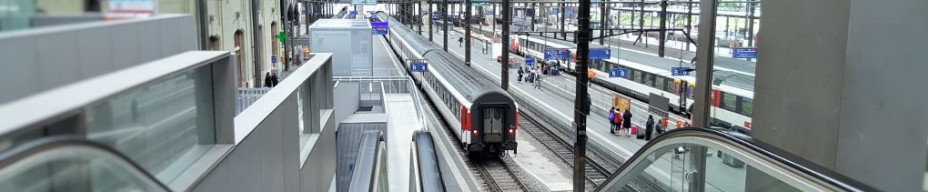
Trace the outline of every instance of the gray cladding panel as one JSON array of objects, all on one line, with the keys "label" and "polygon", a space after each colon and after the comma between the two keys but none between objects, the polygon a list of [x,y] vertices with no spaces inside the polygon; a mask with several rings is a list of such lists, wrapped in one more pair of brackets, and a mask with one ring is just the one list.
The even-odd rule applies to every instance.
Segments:
[{"label": "gray cladding panel", "polygon": [[[37,68],[34,66],[37,58],[35,48],[34,38],[23,38],[0,41],[0,58],[4,58],[0,65],[0,88],[5,89],[0,94],[0,104],[20,98],[28,93],[38,92],[38,81],[30,80],[37,75]],[[7,90],[21,90],[19,91],[6,91]]]},{"label": "gray cladding panel", "polygon": [[114,67],[113,62],[108,55],[112,53],[112,47],[109,46],[113,41],[110,29],[100,28],[82,30],[77,32],[79,48],[74,51],[79,53],[79,61],[81,64],[81,73],[83,77],[91,77],[101,75],[108,71],[111,71]]},{"label": "gray cladding panel", "polygon": [[[113,62],[114,70],[128,66],[135,61],[140,61],[140,52],[143,48],[153,46],[149,44],[144,47],[141,46],[140,40],[134,35],[130,36],[126,35],[113,35],[112,37],[111,46],[113,51],[108,55],[113,58]],[[136,34],[140,31],[138,27],[129,25],[117,25],[110,28],[112,34]]]},{"label": "gray cladding panel", "polygon": [[141,45],[147,45],[138,47],[138,55],[140,60],[147,60],[156,59],[156,55],[161,55],[163,50],[162,48],[163,44],[169,43],[163,39],[164,33],[171,33],[165,29],[160,28],[158,24],[163,21],[153,22],[138,25],[136,28],[137,29],[136,33],[132,33],[131,38],[137,39]]},{"label": "gray cladding panel", "polygon": [[70,83],[77,79],[81,79],[80,68],[80,63],[75,59],[79,58],[76,50],[79,49],[76,38],[73,38],[73,34],[57,33],[46,35],[36,39],[38,55],[38,70],[41,74],[33,79],[40,82],[40,88],[46,90]]}]

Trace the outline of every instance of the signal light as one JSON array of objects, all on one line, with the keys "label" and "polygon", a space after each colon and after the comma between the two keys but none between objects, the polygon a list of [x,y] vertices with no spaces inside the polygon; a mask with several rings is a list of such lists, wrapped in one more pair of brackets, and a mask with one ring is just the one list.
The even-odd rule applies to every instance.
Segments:
[{"label": "signal light", "polygon": [[478,131],[475,129],[474,128],[473,133],[474,135],[478,135]]}]

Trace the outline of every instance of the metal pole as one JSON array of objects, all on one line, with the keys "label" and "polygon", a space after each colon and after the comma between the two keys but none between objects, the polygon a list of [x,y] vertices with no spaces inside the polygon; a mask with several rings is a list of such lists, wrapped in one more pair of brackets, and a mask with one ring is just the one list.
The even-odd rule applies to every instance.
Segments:
[{"label": "metal pole", "polygon": [[511,9],[511,5],[510,0],[503,0],[502,5],[502,15],[503,19],[502,26],[502,35],[501,39],[502,43],[501,56],[502,58],[500,67],[502,71],[501,76],[501,86],[503,90],[508,90],[508,79],[509,71],[508,73],[509,61],[509,54],[510,40],[509,35],[510,29],[510,25],[512,18]]},{"label": "metal pole", "polygon": [[[560,5],[561,18],[559,19],[561,20],[560,24],[560,29],[562,36],[563,39],[566,40],[565,24],[566,22],[566,13],[565,11],[566,7],[566,3],[562,3]],[[566,2],[566,0],[564,1]]]},{"label": "metal pole", "polygon": [[428,30],[429,28],[428,36],[430,41],[433,41],[433,37],[434,29],[433,30],[434,20],[433,7],[431,3],[431,1],[427,1],[429,13],[428,14],[429,21]]},{"label": "metal pole", "polygon": [[420,15],[416,16],[418,24],[418,34],[421,35],[422,35],[422,27],[423,23],[422,18],[421,12],[422,14],[422,7],[421,9],[422,3],[420,2],[415,4],[416,9],[416,13],[414,15],[418,14]]},{"label": "metal pole", "polygon": [[590,0],[579,0],[578,9],[578,31],[575,39],[577,43],[577,64],[575,68],[578,72],[576,84],[574,123],[576,127],[576,136],[574,168],[574,191],[585,191],[585,174],[586,144],[587,139],[586,130],[586,121],[589,111],[587,86],[589,81],[586,74],[588,69],[589,42],[592,36],[592,32],[590,28]]},{"label": "metal pole", "polygon": [[448,0],[443,0],[441,7],[442,17],[442,26],[441,26],[443,30],[443,50],[447,52],[448,50],[448,29],[449,31],[448,24],[448,10],[447,12],[448,4]]},{"label": "metal pole", "polygon": [[607,9],[606,7],[607,3],[600,3],[600,21],[599,38],[600,36],[599,43],[601,45],[605,45],[604,40],[605,42],[605,38],[603,38],[605,35],[605,30],[603,29],[607,29],[606,24],[607,23],[606,14]]},{"label": "metal pole", "polygon": [[666,31],[667,27],[666,28],[667,12],[667,0],[663,0],[660,2],[661,10],[659,14],[660,18],[659,29],[659,41],[658,56],[660,57],[664,57],[665,55],[665,49],[666,35],[667,35]]},{"label": "metal pole", "polygon": [[465,48],[465,62],[466,66],[470,66],[471,60],[471,27],[469,22],[471,21],[472,17],[471,13],[472,5],[472,1],[470,0],[466,0],[465,4],[466,4],[464,12],[465,12],[464,20],[463,25],[465,32],[464,42]]},{"label": "metal pole", "polygon": [[[687,7],[688,8],[686,22],[687,20],[686,26],[687,34],[692,34],[692,17],[693,15],[692,10],[693,4],[693,0],[689,0]],[[689,51],[690,49],[690,42],[688,41],[686,41],[686,50]]]},{"label": "metal pole", "polygon": [[[290,31],[289,15],[288,14],[289,8],[287,0],[280,0],[280,6],[279,8],[281,24],[282,24],[284,33],[288,35],[288,37],[293,35]],[[289,43],[293,41],[288,38],[282,44],[284,47],[284,54],[278,58],[278,62],[284,66],[284,71],[289,71],[289,58],[290,48]],[[278,42],[272,38],[270,42],[273,44]],[[271,50],[272,54],[279,50]],[[278,34],[271,34],[272,36],[276,36]],[[272,48],[275,46],[271,46]]]},{"label": "metal pole", "polygon": [[209,44],[209,29],[208,12],[206,0],[197,0],[197,18],[199,23],[200,49],[202,50],[206,50],[210,49]]},{"label": "metal pole", "polygon": [[493,28],[492,33],[493,35],[491,36],[495,37],[495,33],[497,22],[496,24],[497,17],[496,13],[497,9],[497,5],[495,4],[493,4],[493,9],[492,13],[493,17],[492,16],[493,23],[492,21]]},{"label": "metal pole", "polygon": [[261,37],[262,37],[259,25],[259,9],[259,0],[252,0],[251,2],[252,18],[253,42],[252,46],[254,54],[253,62],[253,71],[254,79],[256,87],[261,87],[260,85],[262,81],[261,74],[261,63],[262,57],[261,44]]},{"label": "metal pole", "polygon": [[747,18],[748,20],[748,43],[747,47],[755,47],[754,44],[754,19],[753,19],[755,11],[756,4],[754,3],[748,3],[749,14]]}]

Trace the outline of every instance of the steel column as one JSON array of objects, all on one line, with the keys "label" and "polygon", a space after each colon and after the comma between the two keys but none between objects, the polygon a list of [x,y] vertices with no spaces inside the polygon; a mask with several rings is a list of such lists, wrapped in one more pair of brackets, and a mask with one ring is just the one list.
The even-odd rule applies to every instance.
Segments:
[{"label": "steel column", "polygon": [[509,80],[508,81],[509,69],[509,54],[510,40],[509,36],[510,28],[510,24],[512,20],[511,7],[510,0],[503,0],[502,7],[502,15],[503,19],[502,26],[502,35],[501,39],[502,43],[501,56],[502,57],[501,64],[501,86],[503,90],[508,90],[508,86]]},{"label": "steel column", "polygon": [[443,0],[441,7],[442,17],[442,26],[441,26],[443,30],[443,50],[447,52],[448,50],[448,29],[449,31],[448,24],[448,10],[447,12],[448,6],[448,0]]},{"label": "steel column", "polygon": [[574,191],[585,191],[585,171],[586,149],[587,136],[586,133],[586,120],[589,113],[590,107],[587,103],[590,102],[588,96],[587,88],[589,81],[586,74],[588,69],[589,59],[589,42],[592,37],[592,32],[590,26],[590,9],[591,5],[590,0],[579,0],[577,17],[578,19],[578,30],[575,40],[577,43],[577,54],[576,52],[577,63],[575,70],[578,72],[576,84],[574,123],[576,127],[576,137],[574,166]]},{"label": "steel column", "polygon": [[661,10],[659,13],[660,19],[659,28],[660,30],[659,39],[658,57],[665,57],[666,35],[667,35],[666,31],[667,27],[666,28],[667,12],[667,0],[663,0],[660,2]]},{"label": "steel column", "polygon": [[428,33],[429,41],[433,41],[433,37],[434,29],[433,30],[434,20],[433,7],[430,1],[427,1],[429,13],[427,15],[429,19],[428,20],[429,24],[428,27],[429,31]]},{"label": "steel column", "polygon": [[465,14],[463,22],[463,26],[465,31],[464,37],[465,53],[465,64],[470,67],[471,61],[471,27],[469,22],[471,21],[472,17],[471,13],[472,5],[472,1],[470,0],[465,0],[466,5],[464,10]]},{"label": "steel column", "polygon": [[[560,25],[560,29],[562,36],[563,39],[566,40],[565,24],[566,22],[566,3],[562,3],[560,5],[560,10],[561,16],[560,21],[561,19]],[[566,0],[564,1],[566,2]]]}]

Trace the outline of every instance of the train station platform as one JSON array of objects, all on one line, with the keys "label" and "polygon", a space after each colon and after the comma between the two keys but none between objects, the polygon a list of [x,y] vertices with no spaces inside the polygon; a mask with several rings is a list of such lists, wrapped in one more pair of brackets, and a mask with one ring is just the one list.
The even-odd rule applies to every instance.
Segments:
[{"label": "train station platform", "polygon": [[[532,84],[519,82],[516,80],[518,76],[517,69],[509,69],[510,92],[515,97],[519,97],[531,103],[520,103],[520,108],[531,107],[537,107],[539,111],[546,111],[548,116],[555,117],[569,125],[573,120],[574,102],[562,96],[548,88],[534,88]],[[588,117],[587,124],[590,141],[605,147],[600,150],[610,154],[623,161],[631,157],[649,141],[609,133],[609,124],[606,117],[592,112]],[[708,173],[710,186],[718,191],[744,191],[733,185],[724,185],[727,182],[739,183],[734,175],[739,174],[744,174],[745,169],[732,167],[722,163],[721,158],[712,158],[716,161],[707,161],[707,167],[713,170]],[[475,41],[472,45],[472,66],[493,78],[500,79],[500,67],[498,62],[488,54],[483,54],[479,51],[484,45]],[[673,168],[678,160],[668,155],[662,157],[663,161],[658,161],[647,171],[656,178],[669,184],[672,182],[671,178],[672,172],[681,170]],[[647,104],[636,101],[632,101],[633,124],[643,128],[647,118]],[[449,52],[463,59],[464,46],[458,46],[455,41],[449,47]],[[565,74],[560,76],[543,76],[541,81],[572,81],[570,77]],[[449,33],[449,39],[461,38],[461,34]],[[440,33],[436,33],[440,38],[435,38],[435,42],[440,45],[442,43]],[[573,132],[570,127],[563,127],[566,131]]]}]

